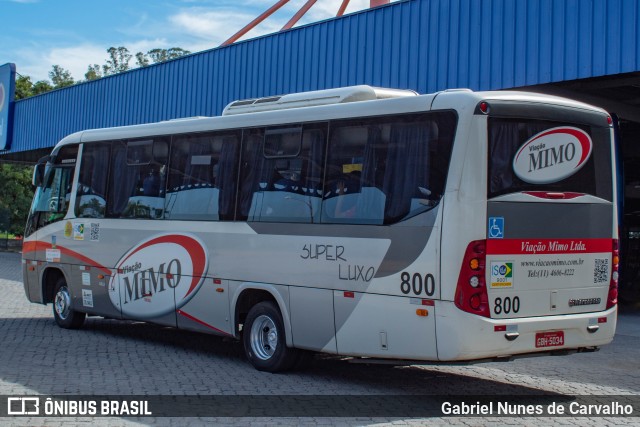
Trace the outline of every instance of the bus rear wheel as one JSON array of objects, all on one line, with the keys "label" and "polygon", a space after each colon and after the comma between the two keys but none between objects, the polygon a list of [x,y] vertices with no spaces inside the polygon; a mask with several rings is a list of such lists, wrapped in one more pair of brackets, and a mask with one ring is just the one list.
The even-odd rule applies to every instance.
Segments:
[{"label": "bus rear wheel", "polygon": [[86,315],[85,313],[73,310],[71,296],[66,282],[64,278],[59,278],[54,287],[53,308],[53,312],[56,323],[61,327],[67,329],[78,329],[83,325]]},{"label": "bus rear wheel", "polygon": [[278,308],[273,302],[263,301],[252,307],[247,316],[243,329],[243,342],[245,353],[249,361],[257,370],[269,372],[279,372],[291,369],[298,359],[298,352],[295,348],[287,348],[282,317]]}]

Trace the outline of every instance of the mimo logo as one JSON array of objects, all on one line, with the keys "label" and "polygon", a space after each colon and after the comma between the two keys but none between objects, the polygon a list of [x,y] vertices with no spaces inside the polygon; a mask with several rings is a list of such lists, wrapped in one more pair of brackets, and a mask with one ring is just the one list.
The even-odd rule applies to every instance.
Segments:
[{"label": "mimo logo", "polygon": [[513,160],[513,169],[518,178],[528,183],[537,184],[544,184],[557,182],[571,176],[583,167],[589,158],[592,151],[593,144],[589,135],[583,130],[578,128],[565,126],[553,128],[536,134],[522,145]]},{"label": "mimo logo", "polygon": [[123,314],[143,318],[151,318],[167,314],[181,307],[195,295],[203,282],[208,268],[208,256],[206,246],[195,236],[182,233],[172,233],[154,236],[137,244],[124,255],[117,264],[117,272],[112,277],[109,288],[109,295],[113,305],[121,308]]}]

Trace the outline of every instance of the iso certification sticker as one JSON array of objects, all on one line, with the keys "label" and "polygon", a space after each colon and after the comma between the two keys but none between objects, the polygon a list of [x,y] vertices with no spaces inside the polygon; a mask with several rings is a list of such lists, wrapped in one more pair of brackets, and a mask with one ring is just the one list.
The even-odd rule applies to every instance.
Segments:
[{"label": "iso certification sticker", "polygon": [[499,261],[491,261],[491,288],[513,288],[513,262]]},{"label": "iso certification sticker", "polygon": [[84,232],[85,228],[84,223],[74,223],[73,226],[73,236],[74,240],[84,240]]}]

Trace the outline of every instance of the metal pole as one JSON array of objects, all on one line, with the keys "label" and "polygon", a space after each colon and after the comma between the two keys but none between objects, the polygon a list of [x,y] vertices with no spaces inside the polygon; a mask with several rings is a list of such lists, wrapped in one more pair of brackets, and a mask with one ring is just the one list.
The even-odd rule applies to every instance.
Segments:
[{"label": "metal pole", "polygon": [[222,42],[221,46],[226,46],[232,44],[271,15],[285,5],[290,0],[279,0],[279,1],[259,16],[244,27],[223,43]]},{"label": "metal pole", "polygon": [[314,5],[317,0],[308,0],[302,8],[284,25],[280,31],[287,30],[293,27],[304,14]]},{"label": "metal pole", "polygon": [[351,0],[343,0],[341,5],[336,16],[339,17],[343,15],[350,1]]}]

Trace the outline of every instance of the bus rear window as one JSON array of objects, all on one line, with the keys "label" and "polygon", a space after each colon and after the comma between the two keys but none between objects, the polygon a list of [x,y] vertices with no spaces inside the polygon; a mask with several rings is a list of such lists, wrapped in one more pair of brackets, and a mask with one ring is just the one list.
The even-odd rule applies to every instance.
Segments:
[{"label": "bus rear window", "polygon": [[606,127],[562,123],[546,120],[503,118],[490,118],[488,127],[489,153],[488,198],[512,193],[530,191],[561,192],[573,192],[591,195],[610,201],[612,200],[612,175],[610,129]]}]

